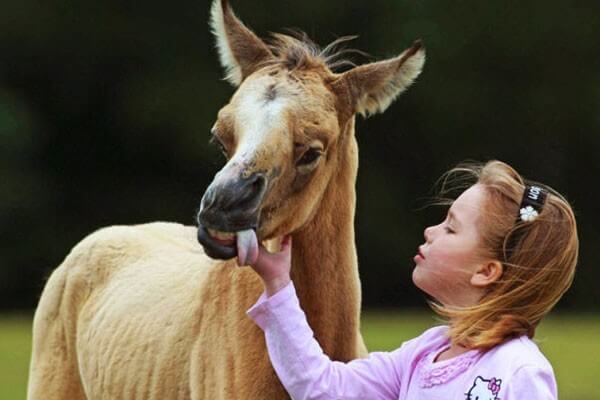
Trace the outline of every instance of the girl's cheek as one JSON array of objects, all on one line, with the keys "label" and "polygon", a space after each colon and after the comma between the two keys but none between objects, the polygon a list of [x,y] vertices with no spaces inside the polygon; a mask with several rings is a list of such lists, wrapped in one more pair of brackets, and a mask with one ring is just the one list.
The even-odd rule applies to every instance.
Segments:
[{"label": "girl's cheek", "polygon": [[464,254],[453,252],[445,252],[437,255],[437,262],[443,265],[448,269],[453,270],[464,265],[468,257]]}]

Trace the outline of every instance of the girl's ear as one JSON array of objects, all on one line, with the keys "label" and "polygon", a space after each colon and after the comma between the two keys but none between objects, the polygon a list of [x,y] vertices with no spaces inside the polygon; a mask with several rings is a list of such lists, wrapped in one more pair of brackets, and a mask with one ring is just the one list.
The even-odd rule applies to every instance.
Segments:
[{"label": "girl's ear", "polygon": [[474,286],[481,288],[485,287],[498,280],[502,276],[503,272],[503,266],[501,262],[497,260],[485,261],[487,262],[482,263],[472,276],[470,282]]}]

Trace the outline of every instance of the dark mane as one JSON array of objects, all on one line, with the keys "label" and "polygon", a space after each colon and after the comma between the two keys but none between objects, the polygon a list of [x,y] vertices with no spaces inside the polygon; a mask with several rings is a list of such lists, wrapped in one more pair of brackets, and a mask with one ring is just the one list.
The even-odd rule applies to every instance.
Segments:
[{"label": "dark mane", "polygon": [[297,69],[306,69],[324,65],[334,72],[339,69],[345,67],[354,67],[355,65],[351,60],[341,57],[349,53],[355,53],[366,55],[365,53],[354,49],[343,48],[341,45],[356,38],[358,36],[344,36],[335,40],[322,49],[309,38],[307,34],[301,31],[290,31],[290,34],[273,33],[269,46],[276,57],[271,63],[281,64],[290,70]]}]

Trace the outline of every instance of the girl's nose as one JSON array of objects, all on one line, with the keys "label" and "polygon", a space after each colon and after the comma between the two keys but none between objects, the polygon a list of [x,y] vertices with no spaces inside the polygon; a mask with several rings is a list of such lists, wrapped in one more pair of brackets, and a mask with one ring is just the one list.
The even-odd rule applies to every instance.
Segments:
[{"label": "girl's nose", "polygon": [[426,242],[429,243],[431,240],[433,231],[433,227],[427,227],[424,231],[424,237]]}]

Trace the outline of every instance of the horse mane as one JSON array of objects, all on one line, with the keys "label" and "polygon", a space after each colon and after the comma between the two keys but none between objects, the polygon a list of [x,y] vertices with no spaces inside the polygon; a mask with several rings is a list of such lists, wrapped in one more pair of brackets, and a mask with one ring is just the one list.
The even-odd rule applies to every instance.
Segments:
[{"label": "horse mane", "polygon": [[345,67],[355,67],[356,64],[344,56],[350,53],[357,53],[367,57],[367,54],[359,50],[344,47],[343,45],[348,42],[358,37],[356,36],[346,36],[340,37],[335,40],[322,49],[313,41],[308,36],[305,32],[298,30],[288,30],[289,34],[273,33],[272,38],[268,44],[276,59],[268,60],[267,64],[273,64],[282,65],[289,70],[300,69],[309,69],[321,66],[325,66],[334,72]]}]

